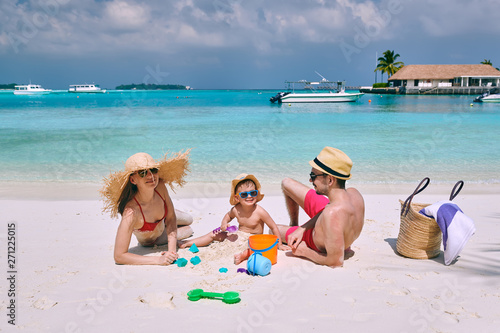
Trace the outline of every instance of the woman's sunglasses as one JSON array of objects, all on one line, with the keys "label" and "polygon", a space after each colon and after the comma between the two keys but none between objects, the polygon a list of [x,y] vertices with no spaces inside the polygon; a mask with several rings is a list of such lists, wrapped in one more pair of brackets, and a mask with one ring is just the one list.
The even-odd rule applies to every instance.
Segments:
[{"label": "woman's sunglasses", "polygon": [[253,191],[241,192],[239,194],[240,198],[245,199],[250,195],[252,197],[256,197],[258,194],[258,190],[251,190]]},{"label": "woman's sunglasses", "polygon": [[146,177],[149,170],[152,174],[154,174],[158,173],[158,168],[150,168],[152,169],[147,169],[139,170],[138,169],[137,174],[142,178]]}]

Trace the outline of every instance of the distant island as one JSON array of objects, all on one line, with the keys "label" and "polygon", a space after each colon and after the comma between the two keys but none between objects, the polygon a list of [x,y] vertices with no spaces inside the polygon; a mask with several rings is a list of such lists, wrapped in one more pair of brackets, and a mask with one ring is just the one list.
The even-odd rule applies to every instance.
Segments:
[{"label": "distant island", "polygon": [[12,83],[10,84],[0,84],[0,90],[14,90],[16,85],[17,85],[16,83]]},{"label": "distant island", "polygon": [[154,84],[137,84],[131,83],[133,84],[124,85],[120,85],[115,88],[117,90],[188,90],[191,88],[188,86],[173,84],[160,85]]}]

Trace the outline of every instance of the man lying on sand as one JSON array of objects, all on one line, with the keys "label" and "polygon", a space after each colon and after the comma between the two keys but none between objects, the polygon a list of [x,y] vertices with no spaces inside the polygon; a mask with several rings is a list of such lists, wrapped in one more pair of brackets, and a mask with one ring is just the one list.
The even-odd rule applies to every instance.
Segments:
[{"label": "man lying on sand", "polygon": [[[310,178],[315,190],[311,189],[295,180],[287,178],[282,181],[282,187],[285,197],[287,207],[290,217],[290,226],[278,225],[281,238],[287,242],[291,247],[294,255],[309,259],[319,264],[334,267],[342,266],[345,258],[352,256],[353,252],[350,248],[351,244],[359,237],[364,223],[364,201],[362,195],[354,188],[345,189],[345,180],[352,178],[350,172],[353,163],[348,156],[340,150],[330,147],[325,147],[315,159],[309,162],[312,167]],[[302,226],[298,226],[298,206],[301,206],[311,219]]]},{"label": "man lying on sand", "polygon": [[[236,218],[239,225],[239,230],[251,234],[262,234],[264,230],[264,223],[268,226],[271,232],[277,235],[279,234],[278,227],[266,210],[257,204],[264,196],[261,192],[261,187],[259,182],[254,175],[242,174],[232,181],[231,187],[230,204],[234,205],[224,217],[221,223],[220,232],[210,232],[207,234],[191,240],[179,242],[179,248],[185,248],[195,244],[198,246],[207,246],[215,240],[220,242],[225,240],[228,236],[226,230],[230,221]],[[247,259],[251,255],[251,251],[248,249],[240,253],[234,255],[234,261],[236,265]],[[281,251],[289,247],[283,247],[280,237],[278,247]]]}]

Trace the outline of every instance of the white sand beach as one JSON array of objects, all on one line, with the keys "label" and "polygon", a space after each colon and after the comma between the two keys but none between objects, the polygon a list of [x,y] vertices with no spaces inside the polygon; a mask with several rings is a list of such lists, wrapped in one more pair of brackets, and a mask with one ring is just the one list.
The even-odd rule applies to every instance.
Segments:
[{"label": "white sand beach", "polygon": [[[366,204],[365,225],[360,237],[352,246],[356,254],[345,262],[343,267],[334,269],[321,266],[280,251],[277,262],[267,277],[254,277],[236,272],[237,268],[246,266],[246,262],[236,266],[232,263],[234,253],[241,245],[227,241],[199,249],[201,263],[195,266],[189,263],[185,267],[169,266],[118,266],[113,261],[114,239],[118,222],[101,213],[102,204],[94,191],[83,191],[80,197],[73,191],[51,196],[50,188],[41,187],[33,193],[3,191],[0,196],[1,244],[7,244],[8,225],[15,224],[15,325],[8,324],[10,303],[6,245],[0,252],[4,274],[0,284],[1,331],[40,332],[143,332],[148,331],[281,332],[498,332],[500,323],[500,192],[497,185],[466,185],[454,201],[475,223],[477,229],[454,264],[445,267],[442,252],[436,259],[416,260],[402,257],[394,252],[399,229],[399,199],[405,199],[412,189],[391,186],[358,187],[364,195]],[[176,208],[191,213],[195,220],[192,226],[197,237],[219,226],[223,215],[230,207],[226,196],[221,192],[214,196],[201,196],[188,187],[171,194]],[[198,288],[214,292],[238,291],[242,302],[230,305],[217,300],[202,299],[193,303],[186,298],[187,291]],[[272,189],[260,203],[279,224],[289,224],[283,198],[278,190]],[[431,203],[449,198],[449,189],[444,187],[434,190],[432,184],[429,189],[415,197],[414,202]],[[163,248],[146,248],[138,246],[134,237],[130,251],[156,256]],[[179,251],[180,256],[188,259],[195,255],[185,249]],[[227,273],[219,273],[221,267],[229,268]],[[306,221],[305,215],[301,215],[301,223]]]}]

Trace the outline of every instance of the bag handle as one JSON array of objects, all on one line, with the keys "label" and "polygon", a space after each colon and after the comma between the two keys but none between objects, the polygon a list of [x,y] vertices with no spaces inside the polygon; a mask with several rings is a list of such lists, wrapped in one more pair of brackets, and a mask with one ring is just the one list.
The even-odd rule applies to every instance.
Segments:
[{"label": "bag handle", "polygon": [[[451,192],[449,200],[452,201],[459,193],[463,187],[464,186],[464,182],[461,180],[456,183]],[[458,190],[457,188],[458,186]]]},{"label": "bag handle", "polygon": [[428,186],[430,182],[430,178],[426,177],[419,183],[419,184],[414,191],[405,201],[401,210],[401,216],[404,214],[405,217],[411,207],[410,206],[412,200],[414,196],[421,192]]}]

